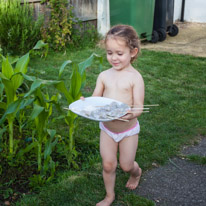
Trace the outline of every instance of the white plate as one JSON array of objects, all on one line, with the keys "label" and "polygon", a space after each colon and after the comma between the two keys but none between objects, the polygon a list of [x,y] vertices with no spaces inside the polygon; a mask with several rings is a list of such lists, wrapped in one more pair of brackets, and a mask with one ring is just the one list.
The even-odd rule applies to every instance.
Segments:
[{"label": "white plate", "polygon": [[[101,122],[107,121],[111,121],[120,118],[120,117],[125,115],[130,108],[128,105],[124,104],[121,102],[113,99],[102,97],[88,97],[84,99],[86,100],[78,100],[69,105],[69,110],[70,110],[78,115],[79,115],[88,119],[98,121],[103,121]],[[105,118],[95,117],[92,114],[91,116],[91,112],[99,110],[99,108],[103,108],[103,107],[112,103],[112,102],[116,102],[119,105],[125,106],[125,108],[119,112],[114,115],[110,116],[105,115],[107,116]],[[105,114],[108,112],[102,112]]]}]

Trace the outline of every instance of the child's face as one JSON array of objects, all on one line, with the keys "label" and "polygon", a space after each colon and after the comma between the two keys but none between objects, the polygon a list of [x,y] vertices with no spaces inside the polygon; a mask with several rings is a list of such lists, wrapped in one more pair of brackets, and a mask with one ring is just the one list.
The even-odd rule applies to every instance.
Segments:
[{"label": "child's face", "polygon": [[110,64],[112,65],[115,70],[121,70],[128,67],[130,64],[131,59],[133,56],[134,55],[133,52],[131,52],[129,47],[127,46],[125,41],[119,37],[114,37],[116,38],[110,37],[109,37],[106,42],[107,59]]}]

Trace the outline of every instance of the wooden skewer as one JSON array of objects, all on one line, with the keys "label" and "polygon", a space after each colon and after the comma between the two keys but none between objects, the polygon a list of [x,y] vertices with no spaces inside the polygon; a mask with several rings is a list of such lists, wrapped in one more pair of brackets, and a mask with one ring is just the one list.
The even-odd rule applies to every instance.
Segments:
[{"label": "wooden skewer", "polygon": [[117,118],[113,119],[115,120],[119,120],[122,121],[129,122],[129,120],[120,118],[115,119]]},{"label": "wooden skewer", "polygon": [[[153,104],[151,105],[141,105],[144,106],[159,106],[159,104]],[[130,105],[131,107],[134,106],[141,106],[139,105]]]},{"label": "wooden skewer", "polygon": [[131,108],[131,110],[143,110],[141,109],[145,110],[149,110],[151,108]]},{"label": "wooden skewer", "polygon": [[63,109],[68,110],[73,112],[74,111],[75,112],[80,112],[80,110],[74,109],[73,110],[73,111],[70,109],[65,107],[63,107]]},{"label": "wooden skewer", "polygon": [[[138,111],[133,111],[129,110],[129,111],[126,112],[129,113],[134,113]],[[148,113],[150,111],[142,111],[142,113]]]},{"label": "wooden skewer", "polygon": [[71,110],[69,108],[65,107],[63,107],[63,109],[67,110]]}]

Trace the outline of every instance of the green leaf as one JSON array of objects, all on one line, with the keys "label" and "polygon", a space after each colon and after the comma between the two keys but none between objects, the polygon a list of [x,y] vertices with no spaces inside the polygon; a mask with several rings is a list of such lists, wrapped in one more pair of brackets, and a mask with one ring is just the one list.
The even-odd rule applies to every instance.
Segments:
[{"label": "green leaf", "polygon": [[43,48],[48,47],[48,43],[45,43],[41,40],[39,40],[33,48],[34,49],[38,49],[36,50]]},{"label": "green leaf", "polygon": [[15,93],[13,86],[13,82],[9,79],[7,79],[1,72],[0,75],[2,82],[4,86],[5,91],[7,99],[7,104],[9,104],[13,102],[14,101]]},{"label": "green leaf", "polygon": [[43,85],[45,85],[49,86],[55,84],[53,85],[60,83],[60,81],[52,80],[46,80],[38,79],[41,80]]},{"label": "green leaf", "polygon": [[61,66],[59,72],[59,76],[60,78],[64,70],[67,65],[72,63],[72,61],[70,60],[68,60],[64,62]]},{"label": "green leaf", "polygon": [[7,104],[4,102],[0,102],[0,108],[6,110]]},{"label": "green leaf", "polygon": [[1,55],[3,59],[2,66],[2,72],[6,78],[10,79],[11,77],[14,73],[14,72],[13,68],[8,59],[8,57],[6,58]]},{"label": "green leaf", "polygon": [[15,63],[19,60],[19,57],[17,56],[8,56],[9,61],[11,65]]},{"label": "green leaf", "polygon": [[66,117],[65,118],[65,123],[66,121],[67,125],[71,125],[74,124],[75,119],[79,116],[78,115],[70,111],[69,111]]},{"label": "green leaf", "polygon": [[46,100],[47,101],[45,98],[43,93],[40,88],[38,88],[35,93],[36,100],[35,103],[38,104],[38,105],[43,107],[46,108],[46,102],[47,104]]},{"label": "green leaf", "polygon": [[34,120],[45,108],[40,106],[36,104],[34,104],[34,107],[29,119],[32,120]]},{"label": "green leaf", "polygon": [[84,88],[84,87],[86,83],[86,72],[84,72],[82,76],[82,82],[81,89]]},{"label": "green leaf", "polygon": [[3,123],[7,115],[11,114],[16,113],[19,107],[22,100],[21,99],[17,99],[19,100],[15,101],[8,105],[8,106],[5,112],[0,120],[0,125]]},{"label": "green leaf", "polygon": [[34,92],[39,88],[42,86],[40,85],[46,85],[50,86],[48,85],[54,85],[52,84],[56,85],[60,83],[60,81],[47,80],[37,79],[31,78],[27,76],[29,80],[30,78],[32,82],[34,80],[34,81],[31,86],[30,91],[29,89],[28,93],[27,93],[23,96],[26,97],[30,95]]},{"label": "green leaf", "polygon": [[3,96],[4,86],[2,82],[1,81],[0,79],[0,101],[2,96]]},{"label": "green leaf", "polygon": [[74,101],[71,95],[68,91],[66,87],[64,82],[62,82],[64,81],[60,82],[54,86],[58,89],[58,90],[64,94],[67,100],[68,104],[70,104]]},{"label": "green leaf", "polygon": [[40,79],[36,79],[32,84],[30,90],[23,96],[26,97],[30,95],[39,88],[42,86],[40,85],[49,85],[47,86],[54,84],[58,84],[61,82],[59,81],[45,80]]},{"label": "green leaf", "polygon": [[57,143],[58,142],[58,138],[55,139],[54,142],[52,142],[55,136],[56,132],[56,130],[50,130],[48,129],[47,131],[50,136],[49,142],[48,140],[45,147],[44,155],[44,159],[45,159],[49,156],[50,156],[51,153],[53,148]]},{"label": "green leaf", "polygon": [[[29,61],[29,53],[27,53],[27,54],[21,57],[18,61],[14,70],[15,73],[19,73],[20,72],[24,74],[26,74]],[[16,75],[12,77],[12,80],[14,87],[15,92],[23,82],[23,76],[19,74]]]},{"label": "green leaf", "polygon": [[36,99],[34,98],[30,98],[32,99],[23,99],[20,105],[19,109],[24,109],[24,108],[32,103],[34,103],[32,102]]},{"label": "green leaf", "polygon": [[33,76],[31,76],[21,73],[21,74],[25,79],[29,81],[33,81],[37,80],[37,78]]},{"label": "green leaf", "polygon": [[48,45],[49,47],[48,43],[45,43],[41,40],[39,40],[33,48],[33,50],[38,50],[44,48],[46,49],[45,56],[47,56],[48,52]]},{"label": "green leaf", "polygon": [[81,86],[82,85],[82,81],[81,78],[82,80],[80,73],[78,72],[78,68],[76,64],[73,64],[73,70],[72,74],[70,87],[69,92],[74,100],[77,100],[79,98]]},{"label": "green leaf", "polygon": [[30,89],[29,92],[24,95],[24,97],[26,97],[30,95],[37,89],[41,86],[42,82],[42,80],[38,79],[36,79],[32,84]]},{"label": "green leaf", "polygon": [[32,142],[32,143],[28,145],[25,149],[22,149],[18,152],[17,157],[18,158],[19,158],[24,155],[24,154],[28,152],[34,148],[37,147],[38,143],[39,142]]},{"label": "green leaf", "polygon": [[51,138],[53,139],[56,133],[56,130],[47,129],[47,131]]},{"label": "green leaf", "polygon": [[84,72],[86,68],[87,68],[92,65],[93,60],[95,59],[99,60],[100,66],[100,70],[102,69],[103,59],[102,57],[94,53],[89,57],[89,58],[82,62],[78,64],[80,74],[83,75]]}]

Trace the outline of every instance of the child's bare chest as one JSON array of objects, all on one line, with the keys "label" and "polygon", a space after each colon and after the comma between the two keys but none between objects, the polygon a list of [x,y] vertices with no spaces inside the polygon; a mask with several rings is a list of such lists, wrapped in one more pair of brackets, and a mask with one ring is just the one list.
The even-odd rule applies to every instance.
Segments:
[{"label": "child's bare chest", "polygon": [[105,89],[110,91],[123,92],[128,92],[132,90],[132,86],[131,82],[128,81],[128,78],[123,78],[125,77],[116,79],[112,78],[108,79],[105,83]]}]

